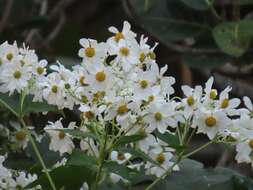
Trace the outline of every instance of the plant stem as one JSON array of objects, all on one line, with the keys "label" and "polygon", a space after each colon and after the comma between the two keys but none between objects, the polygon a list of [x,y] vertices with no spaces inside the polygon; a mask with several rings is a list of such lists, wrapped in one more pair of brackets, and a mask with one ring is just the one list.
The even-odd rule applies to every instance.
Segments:
[{"label": "plant stem", "polygon": [[191,152],[183,156],[183,159],[187,158],[193,155],[194,154],[195,154],[200,151],[202,150],[213,143],[214,143],[213,139],[212,141],[210,141],[207,143],[203,145]]},{"label": "plant stem", "polygon": [[32,136],[23,119],[24,118],[20,118],[20,121],[23,126],[25,129],[28,135],[29,141],[30,141],[32,146],[39,161],[43,168],[43,170],[45,173],[51,186],[53,190],[57,190],[55,185],[52,179],[46,166],[40,153],[34,140]]}]

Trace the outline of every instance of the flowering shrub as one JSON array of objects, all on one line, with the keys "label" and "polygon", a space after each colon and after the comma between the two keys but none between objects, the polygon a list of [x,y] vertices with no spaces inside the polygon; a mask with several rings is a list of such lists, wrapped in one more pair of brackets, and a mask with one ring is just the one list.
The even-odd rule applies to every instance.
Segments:
[{"label": "flowering shrub", "polygon": [[[214,143],[225,143],[236,147],[237,154],[236,159],[239,163],[243,162],[252,164],[253,134],[253,106],[251,100],[247,97],[242,98],[246,108],[238,108],[241,102],[239,98],[229,98],[230,86],[219,93],[212,87],[214,80],[212,76],[206,83],[204,87],[198,86],[193,88],[186,85],[182,86],[183,98],[173,96],[175,79],[164,75],[167,70],[167,65],[159,69],[154,51],[157,44],[151,46],[147,44],[148,39],[142,35],[138,43],[136,36],[128,22],[124,22],[123,29],[119,30],[110,26],[109,31],[114,34],[105,42],[100,43],[95,40],[85,38],[80,40],[81,48],[77,54],[83,59],[81,63],[73,66],[71,70],[66,68],[60,63],[47,67],[47,60],[39,60],[34,51],[26,47],[18,48],[16,43],[12,44],[5,42],[0,47],[0,89],[2,93],[0,97],[0,103],[16,116],[16,121],[7,122],[10,127],[1,126],[1,135],[14,146],[1,149],[0,164],[0,189],[106,189],[104,184],[136,185],[144,179],[154,181],[145,189],[151,189],[167,176],[185,169],[183,164],[187,158]],[[80,120],[66,124],[63,121],[67,114],[55,122],[49,121],[42,132],[32,126],[27,126],[29,113],[34,112],[60,111],[65,108],[80,111]],[[24,150],[27,157],[31,156],[26,149],[32,149],[40,164],[24,171],[12,169],[2,163],[9,158],[8,152]],[[207,143],[192,151],[187,150],[188,145],[194,134],[205,134],[210,139]],[[50,138],[49,151],[45,153],[41,151],[41,146],[45,145],[48,137]],[[52,152],[56,152],[52,164],[46,163]]]}]

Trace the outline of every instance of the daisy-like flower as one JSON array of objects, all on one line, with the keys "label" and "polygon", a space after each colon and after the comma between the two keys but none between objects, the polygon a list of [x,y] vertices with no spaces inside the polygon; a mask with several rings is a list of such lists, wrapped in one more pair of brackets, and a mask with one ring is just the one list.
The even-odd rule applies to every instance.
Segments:
[{"label": "daisy-like flower", "polygon": [[144,100],[148,99],[149,96],[152,95],[153,91],[152,88],[154,85],[156,81],[156,77],[152,71],[140,71],[135,75],[133,80],[137,82],[135,83],[134,88],[134,98],[137,100]]},{"label": "daisy-like flower", "polygon": [[[150,175],[154,175],[157,177],[161,177],[167,169],[171,167],[174,163],[172,162],[173,154],[170,152],[164,152],[159,148],[154,148],[156,149],[152,149],[149,153],[149,156],[155,161],[160,164],[160,167],[149,162],[147,163],[145,167],[147,170],[146,169],[146,174]],[[179,170],[178,166],[177,165],[171,170],[175,171]]]},{"label": "daisy-like flower", "polygon": [[17,46],[17,43],[15,42],[14,41],[13,45],[9,44],[7,41],[2,44],[1,43],[0,50],[1,61],[4,63],[2,64],[6,63],[10,63],[15,60],[18,60],[19,58],[19,50]]},{"label": "daisy-like flower", "polygon": [[46,79],[42,84],[43,88],[43,98],[50,104],[56,105],[61,108],[64,107],[64,99],[65,95],[64,88],[64,82],[61,78],[59,74],[55,72],[54,72],[50,74],[49,74]]},{"label": "daisy-like flower", "polygon": [[193,120],[193,126],[198,127],[197,129],[197,133],[201,133],[205,134],[210,138],[208,139],[213,139],[217,134],[221,134],[224,133],[224,132],[231,123],[231,121],[224,112],[219,110],[211,112],[213,111],[205,110],[204,108],[197,111],[196,110],[195,116]]},{"label": "daisy-like flower", "polygon": [[153,131],[157,128],[160,133],[165,133],[167,129],[167,127],[175,127],[177,126],[177,122],[174,118],[173,116],[175,115],[174,107],[172,104],[168,103],[162,103],[164,104],[156,103],[151,103],[146,110],[147,112],[146,117],[145,115],[144,120],[148,126],[147,129],[147,131]]},{"label": "daisy-like flower", "polygon": [[231,87],[227,87],[227,88],[223,90],[220,94],[218,102],[218,106],[229,115],[233,116],[234,115],[238,115],[239,112],[238,111],[236,108],[240,105],[241,102],[239,98],[235,98],[229,99],[229,93],[232,89]]},{"label": "daisy-like flower", "polygon": [[211,101],[216,99],[218,94],[216,89],[213,89],[212,87],[214,80],[213,76],[212,78],[211,76],[205,84],[205,90],[204,88],[205,96],[205,101],[208,103]]},{"label": "daisy-like flower", "polygon": [[35,64],[33,66],[33,71],[32,71],[35,76],[36,76],[36,79],[41,79],[42,75],[44,80],[44,77],[47,73],[47,71],[46,67],[48,63],[47,60],[43,59],[44,60],[41,60]]},{"label": "daisy-like flower", "polygon": [[123,39],[128,41],[132,41],[135,40],[136,34],[132,31],[131,30],[131,26],[129,22],[125,21],[124,20],[122,31],[120,31],[116,28],[112,26],[111,27],[110,26],[108,30],[114,34],[114,36],[108,39],[108,43],[110,44],[114,44],[119,42],[119,41]]},{"label": "daisy-like flower", "polygon": [[0,87],[0,91],[6,93],[4,92],[9,92],[10,95],[14,93],[14,92],[16,89],[19,93],[24,89],[28,87],[28,82],[31,78],[31,67],[27,66],[22,66],[20,62],[19,61],[15,61],[3,70],[5,71],[1,73],[0,79],[0,83],[2,83],[2,85]]},{"label": "daisy-like flower", "polygon": [[123,164],[128,161],[131,157],[131,154],[129,153],[123,153],[116,151],[112,151],[110,156],[111,158],[111,160],[115,161],[119,164]]},{"label": "daisy-like flower", "polygon": [[83,48],[80,49],[78,53],[79,56],[83,58],[83,62],[84,64],[89,63],[97,63],[102,62],[105,58],[107,54],[107,48],[106,44],[102,42],[103,43],[98,43],[96,40],[83,38],[84,39],[80,39],[79,43]]},{"label": "daisy-like flower", "polygon": [[183,92],[186,97],[187,98],[182,99],[182,101],[184,109],[184,114],[185,118],[189,118],[197,108],[197,107],[199,104],[202,97],[202,87],[200,86],[196,86],[194,89],[186,85],[185,85],[181,87]]},{"label": "daisy-like flower", "polygon": [[252,102],[250,98],[246,96],[244,96],[243,99],[244,104],[246,107],[247,108],[243,108],[239,111],[241,111],[246,114],[250,114],[253,115],[253,106]]},{"label": "daisy-like flower", "polygon": [[133,67],[135,65],[138,63],[138,58],[139,60],[138,53],[138,46],[137,42],[134,42],[130,44],[128,43],[124,40],[120,40],[118,44],[114,46],[113,46],[109,49],[109,53],[112,55],[117,55],[116,60],[115,58],[114,62],[119,64],[123,69],[125,72],[129,72]]},{"label": "daisy-like flower", "polygon": [[[61,130],[62,129],[64,129],[61,122],[61,119],[55,122],[56,123],[51,122],[43,129],[50,135],[51,139],[50,146],[49,144],[49,149],[55,151],[59,151],[61,155],[65,153],[69,153],[70,154],[74,148],[74,143],[73,143],[70,135]],[[75,128],[75,123],[73,122],[71,122],[68,127],[68,129],[72,129]]]},{"label": "daisy-like flower", "polygon": [[102,64],[94,64],[90,66],[88,70],[89,71],[89,75],[87,77],[87,84],[89,84],[91,91],[97,93],[95,92],[101,91],[105,92],[113,85],[113,81],[111,69]]}]

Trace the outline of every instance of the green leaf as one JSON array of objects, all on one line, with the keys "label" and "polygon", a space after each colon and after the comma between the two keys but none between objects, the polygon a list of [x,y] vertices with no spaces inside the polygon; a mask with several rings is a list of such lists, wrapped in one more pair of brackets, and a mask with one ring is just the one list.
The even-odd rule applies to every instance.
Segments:
[{"label": "green leaf", "polygon": [[185,148],[185,147],[178,145],[180,144],[179,140],[177,136],[169,133],[167,132],[166,132],[163,134],[157,131],[155,131],[155,136],[166,143],[171,147],[176,149],[177,150],[181,150]]},{"label": "green leaf", "polygon": [[207,0],[179,0],[181,1],[185,4],[191,8],[198,10],[205,10],[209,9],[209,4],[208,6]]},{"label": "green leaf", "polygon": [[19,106],[19,97],[15,94],[11,96],[10,97],[8,93],[0,93],[0,104],[1,106],[6,108],[11,111],[14,115],[19,116],[19,111],[20,113]]},{"label": "green leaf", "polygon": [[126,179],[132,183],[135,183],[135,180],[138,179],[141,174],[141,173],[136,170],[132,169],[129,168],[123,165],[118,164],[117,162],[112,161],[109,161],[105,162],[103,167],[107,170],[108,173],[114,173],[119,175],[125,179]]},{"label": "green leaf", "polygon": [[223,52],[236,57],[240,57],[242,55],[247,51],[249,47],[250,41],[253,35],[253,21],[247,20],[243,20],[245,21],[235,22],[226,22],[219,25],[214,28],[213,32],[213,36],[216,42],[216,43]]},{"label": "green leaf", "polygon": [[[253,186],[253,181],[250,179],[243,176],[232,170],[224,168],[206,169],[202,167],[204,166],[200,163],[192,160],[187,159],[182,161],[180,165],[180,171],[171,173],[172,175],[163,180],[157,185],[156,185],[154,189],[162,189],[185,190],[210,190],[214,189],[217,190],[228,190],[226,189],[233,190],[252,190]],[[234,179],[239,179],[240,184]]]},{"label": "green leaf", "polygon": [[142,135],[132,135],[128,136],[124,136],[118,140],[116,144],[113,146],[116,147],[121,145],[125,145],[131,143],[136,142],[143,139],[144,138],[146,138]]},{"label": "green leaf", "polygon": [[76,166],[84,166],[91,169],[95,171],[97,170],[97,163],[94,157],[88,155],[83,152],[82,152],[79,150],[74,150],[69,159],[67,163],[67,165]]},{"label": "green leaf", "polygon": [[[64,186],[64,190],[79,190],[83,183],[86,182],[90,185],[94,180],[95,176],[95,172],[90,169],[90,168],[83,166],[72,166],[68,165],[66,166],[62,166],[52,170],[50,174],[55,184],[57,189],[63,188]],[[51,187],[45,174],[42,174],[37,180],[27,186],[25,189],[27,189],[40,185],[42,186],[42,189],[51,189]]]}]

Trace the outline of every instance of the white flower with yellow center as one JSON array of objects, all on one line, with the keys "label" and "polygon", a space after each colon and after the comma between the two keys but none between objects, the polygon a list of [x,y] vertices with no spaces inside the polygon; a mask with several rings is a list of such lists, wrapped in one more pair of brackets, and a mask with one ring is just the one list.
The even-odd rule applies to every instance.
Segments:
[{"label": "white flower with yellow center", "polygon": [[240,105],[241,102],[239,98],[235,98],[229,99],[229,93],[232,89],[231,87],[227,87],[227,88],[223,90],[220,94],[217,107],[220,109],[221,109],[227,113],[227,114],[231,116],[236,115],[240,114],[239,113],[239,110],[235,109]]},{"label": "white flower with yellow center", "polygon": [[140,71],[134,76],[133,80],[135,81],[133,93],[134,93],[134,99],[139,100],[147,100],[149,97],[153,92],[152,88],[155,84],[156,80],[156,77],[153,72],[149,71]]},{"label": "white flower with yellow center", "polygon": [[205,134],[210,138],[208,139],[213,139],[216,135],[224,133],[228,127],[230,124],[231,126],[231,121],[223,111],[219,111],[221,110],[211,112],[211,111],[203,109],[198,109],[200,110],[197,110],[193,119],[193,126],[196,127],[197,127],[197,133],[201,133]]},{"label": "white flower with yellow center", "polygon": [[200,103],[202,96],[202,87],[200,86],[196,86],[194,89],[186,85],[184,85],[181,87],[183,92],[186,97],[183,100],[182,98],[182,102],[184,109],[184,114],[185,118],[189,118],[197,108]]},{"label": "white flower with yellow center", "polygon": [[113,76],[110,68],[102,64],[94,64],[87,68],[89,73],[87,77],[87,84],[89,85],[92,92],[104,91],[105,93],[113,84]]},{"label": "white flower with yellow center", "polygon": [[47,70],[46,68],[48,63],[47,60],[43,59],[44,60],[41,60],[35,64],[33,66],[32,64],[33,71],[32,71],[33,73],[36,77],[36,79],[41,79],[41,77],[45,78],[43,77],[47,74]]},{"label": "white flower with yellow center", "polygon": [[211,76],[205,84],[205,86],[204,93],[205,91],[205,96],[204,101],[205,99],[206,103],[209,103],[216,99],[218,95],[217,90],[212,88],[213,82],[214,82],[214,78],[212,77]]},{"label": "white flower with yellow center", "polygon": [[14,41],[13,45],[9,44],[7,41],[5,42],[4,43],[0,45],[0,54],[1,60],[3,63],[1,64],[10,63],[14,61],[14,60],[18,60],[20,59],[19,56],[19,50],[17,46],[17,43],[15,42]]},{"label": "white flower with yellow center", "polygon": [[139,55],[138,54],[138,46],[137,42],[129,44],[124,40],[120,40],[118,44],[114,46],[112,46],[109,50],[110,55],[117,55],[117,56],[114,61],[116,63],[120,66],[122,66],[122,68],[125,72],[129,72],[134,66],[134,65],[138,64]]},{"label": "white flower with yellow center", "polygon": [[129,153],[123,153],[116,151],[112,151],[110,156],[111,160],[115,161],[119,164],[123,164],[127,162],[131,157],[131,154]]},{"label": "white flower with yellow center", "polygon": [[148,106],[146,111],[147,113],[145,117],[144,116],[144,120],[148,127],[147,126],[147,131],[153,131],[157,128],[160,133],[165,133],[168,127],[175,127],[177,126],[177,122],[174,117],[175,113],[175,110],[173,110],[173,105],[169,103],[163,103],[163,104],[153,102],[155,103],[152,103]]},{"label": "white flower with yellow center", "polygon": [[[150,175],[154,175],[157,177],[161,177],[174,163],[173,161],[172,163],[173,154],[170,152],[165,152],[160,150],[162,149],[158,148],[154,148],[149,152],[149,156],[161,166],[154,165],[153,163],[148,162],[145,167],[146,169],[146,174]],[[175,171],[179,170],[179,168],[177,165],[173,167],[172,170]]]},{"label": "white flower with yellow center", "polygon": [[78,53],[79,56],[83,58],[83,62],[84,64],[89,63],[93,63],[95,64],[104,61],[104,60],[107,55],[107,48],[106,44],[102,42],[103,43],[98,43],[96,40],[83,38],[84,39],[80,39],[79,43],[83,48],[80,49]]},{"label": "white flower with yellow center", "polygon": [[131,30],[131,26],[129,22],[125,21],[124,20],[122,31],[119,31],[116,27],[110,26],[108,30],[114,34],[114,36],[108,39],[108,44],[112,44],[113,45],[117,44],[120,40],[124,39],[124,40],[128,41],[132,42],[131,41],[135,40],[136,34],[132,31]]},{"label": "white flower with yellow center", "polygon": [[[60,119],[54,123],[53,122],[49,122],[49,126],[48,124],[44,129],[50,136],[51,138],[49,149],[55,151],[59,151],[61,155],[65,153],[67,153],[71,154],[73,149],[75,148],[74,144],[70,135],[66,133],[62,130],[60,129],[64,129]],[[74,122],[71,122],[67,128],[68,129],[73,129],[76,127]]]},{"label": "white flower with yellow center", "polygon": [[60,108],[63,108],[65,103],[64,97],[65,97],[64,87],[64,82],[59,74],[55,72],[49,74],[46,79],[42,84],[43,88],[43,97],[48,103],[49,104],[56,105]]},{"label": "white flower with yellow center", "polygon": [[27,66],[22,66],[20,62],[18,61],[14,61],[12,64],[5,68],[0,77],[0,83],[2,83],[2,85],[0,87],[0,91],[3,92],[9,92],[10,95],[14,93],[15,89],[16,90],[19,92],[28,87],[28,82],[31,78],[31,67]]}]

